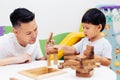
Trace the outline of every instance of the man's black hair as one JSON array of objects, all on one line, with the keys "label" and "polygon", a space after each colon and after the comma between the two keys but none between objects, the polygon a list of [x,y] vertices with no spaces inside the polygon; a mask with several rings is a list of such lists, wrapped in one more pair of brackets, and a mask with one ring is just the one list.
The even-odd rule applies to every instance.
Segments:
[{"label": "man's black hair", "polygon": [[31,21],[35,18],[35,14],[28,10],[29,9],[23,8],[18,8],[14,10],[10,15],[10,20],[13,26],[13,27],[20,26],[20,23],[27,23]]}]

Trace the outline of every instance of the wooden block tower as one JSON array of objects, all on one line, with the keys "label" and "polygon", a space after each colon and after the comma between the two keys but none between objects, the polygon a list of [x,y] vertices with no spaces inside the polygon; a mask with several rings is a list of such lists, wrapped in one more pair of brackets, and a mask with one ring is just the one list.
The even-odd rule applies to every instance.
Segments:
[{"label": "wooden block tower", "polygon": [[62,62],[64,63],[59,63],[61,64],[57,67],[61,69],[64,68],[70,67],[75,70],[76,70],[76,76],[81,77],[91,77],[92,76],[94,67],[95,67],[99,66],[95,64],[99,62],[95,59],[94,58],[94,47],[89,45],[87,45],[86,47],[86,51],[85,49],[84,54],[86,54],[86,56],[82,55],[77,56],[73,59],[69,59],[69,60]]}]

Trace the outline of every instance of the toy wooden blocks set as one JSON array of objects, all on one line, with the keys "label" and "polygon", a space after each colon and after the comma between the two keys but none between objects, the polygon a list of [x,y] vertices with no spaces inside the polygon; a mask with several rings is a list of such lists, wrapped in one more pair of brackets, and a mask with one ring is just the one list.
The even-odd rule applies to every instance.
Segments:
[{"label": "toy wooden blocks set", "polygon": [[[82,55],[81,57],[80,55],[78,56],[75,55],[74,57],[72,53],[71,56],[72,54],[73,58],[71,57],[69,60],[68,58],[66,59],[65,60],[64,62],[60,63],[59,67],[60,69],[64,68],[71,67],[71,68],[76,70],[76,76],[81,77],[91,77],[93,75],[93,71],[95,67],[99,66],[99,64],[96,64],[99,62],[95,59],[94,58],[94,47],[89,45],[87,45],[86,48],[85,52],[83,53],[87,55],[85,56]],[[66,54],[65,57],[66,58]]]},{"label": "toy wooden blocks set", "polygon": [[[78,53],[74,54],[66,53],[64,53],[64,62],[60,63],[58,66],[58,68],[52,68],[48,66],[51,66],[51,61],[50,56],[53,55],[54,55],[54,64],[56,65],[58,64],[58,60],[57,56],[58,50],[56,48],[52,48],[52,46],[55,44],[51,41],[53,33],[51,33],[49,38],[47,39],[45,47],[45,50],[47,58],[47,65],[42,67],[35,68],[21,71],[19,73],[32,78],[36,80],[40,80],[39,79],[48,77],[64,73],[66,72],[61,69],[66,68],[72,67],[71,68],[75,70],[76,70],[76,76],[81,77],[90,77],[94,74],[93,73],[94,68],[98,66],[99,65],[95,64],[99,62],[94,58],[94,47],[89,45],[86,46],[86,50],[84,52],[85,56],[81,55],[78,55]],[[49,50],[46,49],[50,48],[49,49]]]}]

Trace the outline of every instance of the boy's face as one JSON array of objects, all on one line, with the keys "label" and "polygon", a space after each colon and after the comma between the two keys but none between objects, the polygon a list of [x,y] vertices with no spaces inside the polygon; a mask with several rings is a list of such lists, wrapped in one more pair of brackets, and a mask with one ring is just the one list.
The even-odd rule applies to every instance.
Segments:
[{"label": "boy's face", "polygon": [[91,41],[93,41],[99,38],[100,36],[100,31],[102,27],[101,25],[95,25],[88,23],[82,23],[83,29],[85,36],[86,37]]},{"label": "boy's face", "polygon": [[32,21],[28,23],[22,23],[21,22],[20,27],[14,28],[13,31],[14,32],[16,36],[18,41],[20,44],[21,45],[25,47],[27,44],[31,44],[35,43],[38,31],[37,26],[35,20]]}]

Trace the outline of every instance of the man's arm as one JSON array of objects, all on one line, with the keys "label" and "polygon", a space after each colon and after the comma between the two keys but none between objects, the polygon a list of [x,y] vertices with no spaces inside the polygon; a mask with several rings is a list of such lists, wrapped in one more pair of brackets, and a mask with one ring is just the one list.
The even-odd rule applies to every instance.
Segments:
[{"label": "man's arm", "polygon": [[0,59],[0,66],[2,66],[12,64],[16,63],[16,57],[10,57],[8,58]]},{"label": "man's arm", "polygon": [[11,64],[16,64],[20,63],[31,62],[32,60],[30,55],[26,53],[23,54],[22,54],[15,56],[6,58],[0,59],[0,66],[3,66]]}]

